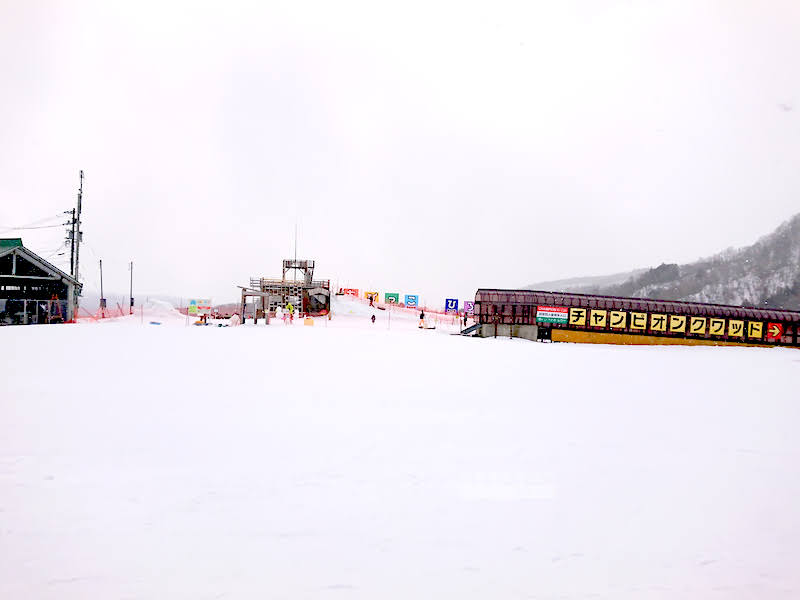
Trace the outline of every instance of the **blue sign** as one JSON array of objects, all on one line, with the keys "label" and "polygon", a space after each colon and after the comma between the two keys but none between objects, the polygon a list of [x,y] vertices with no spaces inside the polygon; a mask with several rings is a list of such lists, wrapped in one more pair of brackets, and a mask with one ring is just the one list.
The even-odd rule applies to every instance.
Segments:
[{"label": "blue sign", "polygon": [[458,299],[446,299],[445,304],[445,313],[458,313],[458,307],[459,303]]},{"label": "blue sign", "polygon": [[405,297],[405,303],[404,301],[405,306],[410,307],[417,307],[418,305],[419,299],[418,295],[410,295],[406,294]]}]

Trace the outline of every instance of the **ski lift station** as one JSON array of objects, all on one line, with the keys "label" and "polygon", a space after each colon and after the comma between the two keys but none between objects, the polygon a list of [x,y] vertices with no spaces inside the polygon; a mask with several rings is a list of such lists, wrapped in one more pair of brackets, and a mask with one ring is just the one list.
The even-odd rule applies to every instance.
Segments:
[{"label": "ski lift station", "polygon": [[[283,259],[282,264],[282,279],[273,279],[261,277],[251,277],[249,287],[241,287],[241,313],[244,320],[248,298],[252,299],[255,319],[273,317],[278,306],[283,307],[290,303],[300,312],[314,316],[327,314],[330,310],[330,280],[313,280],[315,260]],[[289,271],[301,273],[301,278],[286,278]]]},{"label": "ski lift station", "polygon": [[59,269],[24,246],[20,238],[0,238],[0,325],[58,323],[74,320],[78,297],[82,288],[76,279]]}]

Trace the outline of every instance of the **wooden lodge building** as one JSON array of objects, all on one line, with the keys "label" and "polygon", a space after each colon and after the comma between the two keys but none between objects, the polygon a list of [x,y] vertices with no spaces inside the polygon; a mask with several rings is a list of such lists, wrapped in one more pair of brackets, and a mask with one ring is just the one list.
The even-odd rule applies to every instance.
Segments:
[{"label": "wooden lodge building", "polygon": [[81,284],[70,275],[59,269],[24,246],[20,238],[0,238],[0,325],[57,323],[73,321],[77,310],[77,301],[81,291]]}]

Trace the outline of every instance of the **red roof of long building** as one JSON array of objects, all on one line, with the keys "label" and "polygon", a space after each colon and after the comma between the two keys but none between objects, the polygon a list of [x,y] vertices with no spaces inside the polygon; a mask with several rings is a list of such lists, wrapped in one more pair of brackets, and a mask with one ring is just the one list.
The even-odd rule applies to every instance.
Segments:
[{"label": "red roof of long building", "polygon": [[638,310],[648,312],[661,312],[675,314],[702,315],[780,321],[800,322],[800,311],[694,302],[611,296],[532,290],[498,289],[480,289],[476,292],[475,303],[530,305],[548,305],[605,309],[630,310]]}]

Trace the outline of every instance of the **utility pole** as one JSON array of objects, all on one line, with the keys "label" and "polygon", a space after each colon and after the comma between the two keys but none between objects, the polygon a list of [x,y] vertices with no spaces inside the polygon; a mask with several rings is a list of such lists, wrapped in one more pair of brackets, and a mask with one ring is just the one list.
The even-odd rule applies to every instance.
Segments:
[{"label": "utility pole", "polygon": [[76,287],[70,286],[67,296],[67,320],[72,322],[77,317],[80,291],[79,276],[79,246],[82,239],[82,233],[80,229],[81,207],[82,203],[83,171],[80,169],[80,182],[77,199],[77,208],[70,211],[65,211],[66,214],[71,214],[71,218],[69,222],[64,224],[71,226],[67,233],[67,239],[70,244],[70,274],[78,284]]},{"label": "utility pole", "polygon": [[74,208],[69,211],[65,211],[66,214],[71,214],[71,218],[67,224],[71,227],[67,232],[67,240],[70,245],[70,275],[74,277],[75,261],[75,221],[76,211]]},{"label": "utility pole", "polygon": [[74,245],[74,271],[73,275],[77,282],[79,280],[79,247],[82,240],[82,232],[80,231],[81,221],[82,195],[82,191],[84,175],[83,170],[80,170],[80,185],[77,198],[77,213],[74,220],[74,233],[73,237]]},{"label": "utility pole", "polygon": [[133,314],[134,299],[132,290],[133,282],[133,261],[131,261],[130,264],[130,310],[129,314]]},{"label": "utility pole", "polygon": [[102,259],[99,260],[100,276],[100,286],[101,296],[100,301],[101,317],[105,318],[106,299],[104,298],[103,285],[103,276],[102,263]]}]

